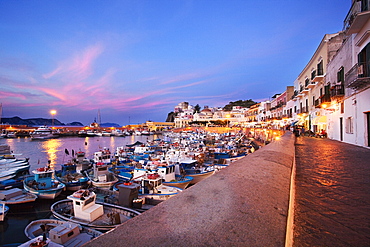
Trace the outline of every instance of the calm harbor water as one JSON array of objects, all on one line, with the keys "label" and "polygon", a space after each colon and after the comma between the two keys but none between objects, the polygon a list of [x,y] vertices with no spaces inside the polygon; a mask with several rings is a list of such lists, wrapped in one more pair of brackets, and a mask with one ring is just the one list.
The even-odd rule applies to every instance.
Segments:
[{"label": "calm harbor water", "polygon": [[[139,141],[144,143],[148,141],[163,137],[156,135],[138,136],[114,137],[65,137],[54,139],[34,141],[28,138],[0,139],[0,144],[8,144],[15,155],[19,153],[19,157],[28,157],[31,165],[30,170],[47,165],[50,159],[51,164],[56,170],[60,169],[60,164],[64,163],[72,159],[72,150],[76,152],[81,150],[85,152],[87,158],[93,158],[93,153],[105,147],[110,149],[113,154],[117,146],[124,146]],[[54,200],[37,200],[33,207],[11,207],[4,221],[0,223],[0,246],[9,245],[13,244],[17,247],[17,243],[23,243],[29,240],[24,233],[24,228],[33,220],[47,218],[51,217],[50,208],[51,204],[66,197],[66,194],[63,193]],[[66,154],[65,149],[68,150],[69,155]]]}]

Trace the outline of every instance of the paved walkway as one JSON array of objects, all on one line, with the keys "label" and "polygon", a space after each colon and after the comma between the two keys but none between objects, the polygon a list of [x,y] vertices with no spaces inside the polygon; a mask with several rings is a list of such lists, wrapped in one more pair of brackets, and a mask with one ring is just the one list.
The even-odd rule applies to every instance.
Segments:
[{"label": "paved walkway", "polygon": [[370,149],[327,139],[308,137],[298,137],[296,141],[296,187],[294,221],[293,246],[370,246]]}]

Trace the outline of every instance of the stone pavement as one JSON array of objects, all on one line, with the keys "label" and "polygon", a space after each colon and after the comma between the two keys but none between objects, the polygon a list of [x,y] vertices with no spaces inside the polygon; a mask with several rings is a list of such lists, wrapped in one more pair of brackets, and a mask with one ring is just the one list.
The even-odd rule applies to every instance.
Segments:
[{"label": "stone pavement", "polygon": [[296,166],[294,219],[293,236],[293,246],[370,246],[370,149],[327,139],[308,137],[298,137],[296,141]]}]

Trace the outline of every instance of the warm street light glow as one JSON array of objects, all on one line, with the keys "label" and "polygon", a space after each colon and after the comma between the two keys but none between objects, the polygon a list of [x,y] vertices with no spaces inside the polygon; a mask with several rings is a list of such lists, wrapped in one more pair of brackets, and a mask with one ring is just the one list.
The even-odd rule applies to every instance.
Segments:
[{"label": "warm street light glow", "polygon": [[57,111],[55,110],[51,110],[50,113],[52,116],[52,126],[54,126],[54,115],[56,115]]},{"label": "warm street light glow", "polygon": [[322,106],[321,104],[322,108],[325,108],[323,109],[327,108],[327,104],[322,104]]}]

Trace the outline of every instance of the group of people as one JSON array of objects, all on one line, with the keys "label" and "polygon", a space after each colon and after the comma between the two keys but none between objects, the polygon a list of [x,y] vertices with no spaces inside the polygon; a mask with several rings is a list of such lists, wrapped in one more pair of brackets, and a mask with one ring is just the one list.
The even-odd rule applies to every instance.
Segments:
[{"label": "group of people", "polygon": [[296,137],[303,136],[315,137],[326,138],[327,136],[327,132],[323,128],[320,132],[314,133],[313,131],[309,130],[304,130],[306,129],[302,126],[290,126],[290,131],[292,131]]}]

